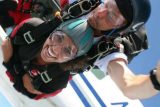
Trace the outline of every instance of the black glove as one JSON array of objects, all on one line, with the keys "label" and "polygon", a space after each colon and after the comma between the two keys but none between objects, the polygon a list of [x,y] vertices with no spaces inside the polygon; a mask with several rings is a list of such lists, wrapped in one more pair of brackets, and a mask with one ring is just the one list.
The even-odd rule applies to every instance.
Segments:
[{"label": "black glove", "polygon": [[148,41],[146,32],[144,27],[141,27],[140,29],[135,32],[130,32],[124,35],[122,35],[121,39],[120,37],[115,39],[114,42],[118,42],[124,45],[124,53],[127,55],[128,59],[129,62],[142,51],[146,49],[148,49]]}]

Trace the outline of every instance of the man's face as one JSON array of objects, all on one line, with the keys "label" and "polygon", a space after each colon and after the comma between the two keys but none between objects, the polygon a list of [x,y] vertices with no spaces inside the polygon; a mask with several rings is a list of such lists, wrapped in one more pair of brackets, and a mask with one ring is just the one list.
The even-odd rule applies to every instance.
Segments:
[{"label": "man's face", "polygon": [[126,24],[126,20],[125,19],[120,12],[115,1],[116,0],[104,0],[104,3],[100,3],[102,4],[100,5],[94,10],[90,13],[88,20],[89,24],[94,28],[98,30],[109,30],[123,26]]},{"label": "man's face", "polygon": [[41,52],[41,58],[42,58],[44,62],[55,62],[60,63],[65,62],[72,59],[76,56],[77,50],[76,46],[75,45],[71,39],[64,33],[60,31],[55,31],[57,32],[52,33],[48,38],[44,44]]}]

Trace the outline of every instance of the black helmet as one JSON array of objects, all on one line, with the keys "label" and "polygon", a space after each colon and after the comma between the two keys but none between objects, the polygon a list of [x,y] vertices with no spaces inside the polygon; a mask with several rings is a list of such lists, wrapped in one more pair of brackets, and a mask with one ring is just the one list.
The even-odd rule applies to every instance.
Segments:
[{"label": "black helmet", "polygon": [[138,27],[139,27],[145,23],[146,23],[150,15],[151,11],[151,5],[149,0],[115,0],[119,9],[124,17],[125,17],[128,22],[127,26],[125,26],[126,31],[130,30],[134,30]]}]

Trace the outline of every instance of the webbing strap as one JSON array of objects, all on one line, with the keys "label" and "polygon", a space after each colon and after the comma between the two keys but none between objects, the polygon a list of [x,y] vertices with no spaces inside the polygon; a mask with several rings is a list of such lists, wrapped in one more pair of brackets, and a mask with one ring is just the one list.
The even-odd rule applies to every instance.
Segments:
[{"label": "webbing strap", "polygon": [[52,64],[48,66],[47,66],[43,72],[41,72],[41,74],[34,79],[33,79],[32,83],[34,86],[34,88],[39,89],[41,85],[45,83],[46,84],[47,84],[52,81],[56,81],[55,82],[61,77],[63,78],[64,84],[59,85],[62,86],[63,89],[66,85],[65,83],[67,83],[67,80],[68,82],[70,76],[70,72],[69,71],[65,71],[60,68],[58,64]]},{"label": "webbing strap", "polygon": [[[28,45],[34,43],[36,41],[42,40],[42,38],[47,38],[49,35],[46,34],[53,32],[52,31],[58,27],[56,26],[59,26],[62,22],[62,20],[56,17],[54,19],[50,21],[44,22],[36,27],[31,27],[31,25],[29,24],[24,24],[22,28],[19,29],[21,30],[19,34],[24,36],[17,36],[19,35],[15,36],[15,38],[14,43],[18,45],[26,45],[24,44]],[[26,30],[26,29],[30,28],[29,27],[31,28],[27,31]],[[23,32],[24,31],[26,32]]]},{"label": "webbing strap", "polygon": [[[29,27],[32,27],[28,24],[24,24],[24,28],[23,26],[22,30],[23,28],[25,32],[21,32],[23,33],[23,36],[16,36],[15,39],[15,44],[22,45],[34,43],[36,41],[40,40],[40,39],[48,37],[50,35],[46,35],[47,33],[52,31],[56,28],[62,23],[62,19],[61,19],[57,17],[56,16],[53,20],[49,21],[47,21],[43,23],[32,29],[30,29],[27,31],[25,30]],[[82,0],[74,2],[69,6],[68,11],[66,14],[68,14],[70,20],[71,19],[76,18],[86,14],[90,12],[100,4],[100,0]],[[67,19],[68,21],[68,16]],[[64,15],[65,17],[65,14]]]}]

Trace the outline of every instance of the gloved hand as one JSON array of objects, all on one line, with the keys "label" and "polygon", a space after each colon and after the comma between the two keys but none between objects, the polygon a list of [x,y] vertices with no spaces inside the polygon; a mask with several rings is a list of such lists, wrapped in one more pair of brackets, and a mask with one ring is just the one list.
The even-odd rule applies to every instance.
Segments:
[{"label": "gloved hand", "polygon": [[115,43],[120,43],[124,45],[124,52],[128,57],[129,63],[134,57],[134,56],[138,55],[140,52],[146,49],[148,49],[148,41],[146,32],[144,27],[141,27],[140,29],[135,32],[131,32],[123,35],[120,35],[123,37],[119,37],[114,40]]}]

